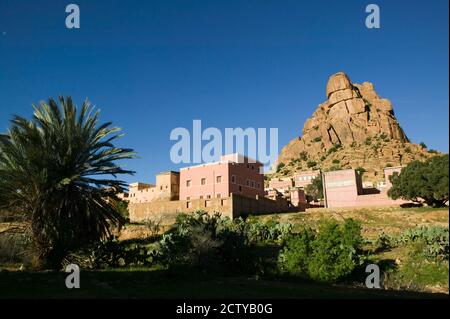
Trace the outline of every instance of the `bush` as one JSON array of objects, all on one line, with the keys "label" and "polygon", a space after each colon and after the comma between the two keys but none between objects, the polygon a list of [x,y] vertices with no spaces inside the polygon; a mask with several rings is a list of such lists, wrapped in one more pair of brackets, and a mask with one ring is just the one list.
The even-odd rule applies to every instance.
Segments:
[{"label": "bush", "polygon": [[320,142],[322,138],[321,137],[317,137],[313,139],[312,142]]},{"label": "bush", "polygon": [[341,161],[337,159],[333,159],[332,162],[334,164],[339,164],[340,162]]},{"label": "bush", "polygon": [[369,145],[367,146],[371,145],[372,141],[371,137],[367,137],[365,141],[365,145]]},{"label": "bush", "polygon": [[327,153],[328,155],[332,153],[337,152],[342,146],[339,144],[334,144],[328,151]]},{"label": "bush", "polygon": [[281,164],[278,164],[276,171],[277,173],[280,172],[283,167],[285,167],[285,164],[283,163],[279,163]]},{"label": "bush", "polygon": [[422,251],[426,258],[439,258],[448,259],[449,255],[449,229],[445,227],[439,226],[431,226],[427,227],[423,226],[424,227],[410,229],[406,230],[397,240],[397,243],[407,243],[422,242],[426,245]]},{"label": "bush", "polygon": [[308,155],[306,151],[301,151],[303,152],[300,152],[299,156],[300,160],[305,161],[307,161],[308,157],[307,155]]},{"label": "bush", "polygon": [[419,145],[424,149],[427,149],[427,145],[423,142],[422,141]]},{"label": "bush", "polygon": [[289,240],[279,256],[279,268],[281,272],[299,276],[323,282],[335,282],[340,279],[351,274],[358,266],[362,265],[364,259],[361,253],[362,238],[360,224],[351,219],[347,219],[344,223],[339,223],[333,220],[329,220],[321,223],[317,232],[315,232],[310,229],[304,230]]},{"label": "bush", "polygon": [[118,241],[116,237],[112,236],[105,240],[94,243],[80,250],[67,254],[63,260],[62,266],[72,263],[78,264],[81,268],[92,269],[100,269],[120,267],[139,266],[150,266],[156,263],[157,248],[155,244],[143,244],[122,242]]},{"label": "bush", "polygon": [[317,164],[317,162],[313,161],[308,161],[307,163],[307,167],[310,168],[315,167]]},{"label": "bush", "polygon": [[424,202],[430,206],[443,206],[449,200],[449,158],[447,154],[440,156],[435,156],[428,159],[424,162],[414,161],[408,164],[399,174],[395,172],[390,178],[392,185],[388,192],[389,196],[394,199],[400,198],[419,203]]},{"label": "bush", "polygon": [[260,265],[253,249],[254,245],[251,241],[269,236],[271,232],[255,224],[249,224],[241,219],[233,221],[227,218],[223,218],[218,214],[211,215],[202,211],[189,214],[180,214],[177,219],[177,225],[171,233],[164,234],[159,244],[159,251],[157,257],[160,263],[167,268],[184,267],[195,269],[205,272],[243,274],[255,273]]}]

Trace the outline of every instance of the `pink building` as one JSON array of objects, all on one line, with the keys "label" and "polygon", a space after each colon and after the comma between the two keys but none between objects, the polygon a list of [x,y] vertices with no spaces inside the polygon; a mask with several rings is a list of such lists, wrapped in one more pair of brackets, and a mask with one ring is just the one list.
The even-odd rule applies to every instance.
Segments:
[{"label": "pink building", "polygon": [[393,205],[399,205],[407,202],[403,200],[394,200],[388,197],[387,192],[391,185],[389,181],[389,177],[395,171],[399,172],[402,168],[400,167],[385,168],[385,182],[380,189],[364,189],[362,185],[361,177],[355,170],[351,169],[327,172],[322,174],[325,200],[325,205],[327,208],[348,207],[388,206]]},{"label": "pink building", "polygon": [[264,185],[263,166],[261,163],[238,154],[229,154],[221,157],[220,161],[180,169],[180,200],[204,199],[213,198],[229,197],[231,193],[249,197],[264,196]]},{"label": "pink building", "polygon": [[284,178],[273,178],[269,181],[269,185],[268,189],[272,190],[276,189],[275,190],[281,191],[279,192],[289,191],[290,188],[294,186],[294,183],[292,178],[288,177]]},{"label": "pink building", "polygon": [[301,187],[303,188],[310,184],[316,177],[320,176],[320,172],[319,170],[316,170],[312,171],[302,171],[295,174],[294,179],[295,187]]}]

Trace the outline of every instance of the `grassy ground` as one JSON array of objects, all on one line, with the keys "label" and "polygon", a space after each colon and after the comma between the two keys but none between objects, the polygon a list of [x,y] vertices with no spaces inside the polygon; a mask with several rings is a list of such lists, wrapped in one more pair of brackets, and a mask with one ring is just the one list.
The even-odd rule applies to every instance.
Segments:
[{"label": "grassy ground", "polygon": [[[12,263],[0,264],[0,298],[155,298],[234,298],[435,298],[448,297],[448,261],[430,262],[416,257],[412,254],[414,247],[404,246],[376,253],[373,261],[383,266],[387,264],[384,283],[387,290],[368,289],[351,285],[325,285],[303,281],[293,278],[266,278],[262,279],[239,277],[217,277],[194,275],[190,273],[182,275],[156,269],[113,269],[106,271],[81,271],[81,289],[66,289],[65,284],[66,273],[19,271],[21,265]],[[411,208],[406,209],[396,208],[379,208],[375,209],[340,210],[258,216],[257,219],[268,220],[274,218],[282,222],[291,222],[296,230],[306,225],[315,227],[321,218],[334,218],[338,219],[353,218],[361,222],[365,239],[375,240],[382,231],[389,234],[398,234],[406,229],[426,225],[442,225],[448,227],[449,217],[449,209]]]},{"label": "grassy ground", "polygon": [[[275,219],[281,222],[288,222],[294,225],[294,231],[306,226],[315,228],[320,220],[326,218],[333,218],[339,220],[347,218],[352,218],[361,222],[363,237],[369,241],[365,249],[374,249],[372,242],[383,232],[390,235],[397,235],[408,229],[423,226],[431,226],[436,225],[448,227],[449,223],[449,208],[442,208],[438,209],[426,207],[414,208],[398,208],[390,207],[385,208],[338,209],[334,210],[311,210],[310,212],[300,213],[266,215],[254,217],[265,221]],[[385,287],[393,289],[449,293],[449,261],[432,261],[424,259],[415,246],[407,245],[383,251],[378,251],[373,254],[373,261],[378,264],[386,266],[384,283]]]},{"label": "grassy ground", "polygon": [[362,228],[362,235],[368,239],[374,239],[382,232],[389,234],[397,234],[409,228],[417,227],[423,225],[439,225],[448,227],[449,223],[449,212],[448,208],[442,208],[438,209],[425,207],[413,208],[387,207],[389,208],[373,208],[313,210],[310,212],[263,215],[255,217],[263,220],[276,219],[281,222],[288,222],[294,225],[294,229],[298,229],[306,225],[315,228],[318,221],[324,218],[333,218],[338,220],[342,220],[346,218],[352,218],[361,222]]}]

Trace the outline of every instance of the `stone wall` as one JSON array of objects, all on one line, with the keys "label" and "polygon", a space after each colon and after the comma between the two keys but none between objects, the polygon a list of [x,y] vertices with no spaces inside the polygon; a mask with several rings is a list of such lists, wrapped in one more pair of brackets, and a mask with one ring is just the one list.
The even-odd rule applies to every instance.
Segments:
[{"label": "stone wall", "polygon": [[227,217],[232,219],[244,215],[252,215],[270,213],[286,212],[291,211],[304,211],[308,204],[301,204],[297,207],[290,207],[287,201],[281,197],[275,200],[257,196],[253,198],[235,194],[231,194],[231,196],[227,198],[195,199],[191,200],[165,201],[141,203],[130,203],[129,208],[130,222],[142,222],[151,219],[164,218],[171,215],[174,219],[177,214],[186,213],[202,210],[211,213],[218,212]]}]

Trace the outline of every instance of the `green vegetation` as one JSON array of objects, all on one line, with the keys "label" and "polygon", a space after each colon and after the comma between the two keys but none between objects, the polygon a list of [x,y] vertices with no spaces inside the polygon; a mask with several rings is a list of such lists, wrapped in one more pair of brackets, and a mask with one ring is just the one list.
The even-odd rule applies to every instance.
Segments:
[{"label": "green vegetation", "polygon": [[372,142],[372,138],[371,137],[367,137],[365,141],[365,145],[369,146],[369,144],[370,146]]},{"label": "green vegetation", "polygon": [[376,249],[379,251],[388,251],[388,254],[393,251],[397,251],[397,258],[402,258],[402,262],[394,267],[387,267],[385,270],[385,276],[383,284],[386,288],[423,290],[430,286],[438,285],[448,287],[448,280],[449,266],[448,262],[449,254],[449,232],[448,228],[440,226],[430,226],[408,229],[400,234],[390,236],[384,233],[380,234],[376,242]]},{"label": "green vegetation", "polygon": [[321,175],[320,175],[315,178],[314,178],[310,184],[305,187],[305,192],[307,199],[308,202],[314,201],[318,201],[322,199],[323,199],[323,188],[322,179]]},{"label": "green vegetation", "polygon": [[335,282],[340,279],[351,274],[357,267],[363,264],[365,258],[361,251],[362,240],[360,225],[351,219],[347,219],[344,223],[339,223],[331,220],[323,222],[319,227],[317,232],[310,229],[305,229],[293,237],[288,241],[286,246],[280,254],[279,259],[280,268],[287,273],[322,282]]},{"label": "green vegetation", "polygon": [[440,156],[435,156],[428,159],[424,162],[414,161],[408,164],[399,174],[395,172],[390,178],[392,186],[388,193],[389,196],[394,199],[401,198],[419,203],[425,203],[431,206],[442,206],[449,200],[449,158],[447,154]]},{"label": "green vegetation", "polygon": [[339,144],[335,144],[328,150],[327,155],[328,155],[338,151],[342,146]]},{"label": "green vegetation", "polygon": [[123,220],[114,203],[118,200],[115,194],[125,186],[125,182],[110,179],[110,174],[115,176],[132,173],[115,164],[117,160],[133,158],[133,153],[128,149],[114,147],[112,141],[119,137],[118,128],[111,128],[109,123],[99,125],[98,120],[99,111],[92,113],[92,109],[86,100],[78,112],[70,97],[59,97],[60,106],[52,99],[34,107],[35,111],[32,121],[15,115],[7,133],[0,136],[0,209],[13,209],[24,216],[31,225],[31,236],[38,253],[38,263],[45,267],[59,269],[64,255],[69,251],[98,240],[110,233],[109,228],[111,224],[117,224]]},{"label": "green vegetation", "polygon": [[389,136],[388,138],[387,134],[383,133],[381,134],[379,135],[381,136],[379,136],[381,140],[385,141],[385,142],[389,141]]},{"label": "green vegetation", "polygon": [[340,164],[340,160],[336,159],[333,159],[332,162],[334,164]]},{"label": "green vegetation", "polygon": [[283,163],[279,163],[277,167],[276,172],[279,173],[285,166],[285,164]]},{"label": "green vegetation", "polygon": [[314,142],[320,142],[322,139],[320,136],[315,138],[311,141]]},{"label": "green vegetation", "polygon": [[307,161],[308,157],[307,155],[308,155],[306,151],[302,151],[299,156],[300,160],[305,161]]},{"label": "green vegetation", "polygon": [[424,149],[427,149],[427,145],[423,142],[422,141],[419,145]]},{"label": "green vegetation", "polygon": [[316,166],[317,164],[317,162],[313,161],[312,162],[311,160],[307,162],[307,166],[308,168],[312,168]]}]

